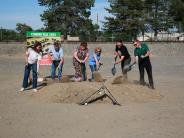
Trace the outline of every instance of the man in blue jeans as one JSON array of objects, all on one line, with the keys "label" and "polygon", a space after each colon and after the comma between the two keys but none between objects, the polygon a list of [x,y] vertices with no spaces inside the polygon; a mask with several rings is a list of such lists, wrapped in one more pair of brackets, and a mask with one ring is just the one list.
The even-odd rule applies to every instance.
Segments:
[{"label": "man in blue jeans", "polygon": [[49,48],[48,53],[52,58],[51,73],[51,78],[54,80],[56,76],[56,70],[58,70],[58,79],[61,80],[62,76],[62,69],[64,61],[64,57],[63,50],[61,47],[61,45],[59,41],[55,41],[57,42],[54,42],[54,46],[52,46]]}]

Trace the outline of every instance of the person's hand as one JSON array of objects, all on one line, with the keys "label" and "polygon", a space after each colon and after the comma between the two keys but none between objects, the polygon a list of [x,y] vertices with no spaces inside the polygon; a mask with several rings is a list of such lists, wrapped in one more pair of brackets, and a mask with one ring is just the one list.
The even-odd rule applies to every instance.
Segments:
[{"label": "person's hand", "polygon": [[28,66],[28,62],[25,62],[25,66]]},{"label": "person's hand", "polygon": [[85,61],[83,60],[79,60],[80,63],[85,63]]},{"label": "person's hand", "polygon": [[54,56],[52,55],[51,54],[51,59],[54,60]]},{"label": "person's hand", "polygon": [[132,64],[132,65],[136,64],[136,62],[135,60]]}]

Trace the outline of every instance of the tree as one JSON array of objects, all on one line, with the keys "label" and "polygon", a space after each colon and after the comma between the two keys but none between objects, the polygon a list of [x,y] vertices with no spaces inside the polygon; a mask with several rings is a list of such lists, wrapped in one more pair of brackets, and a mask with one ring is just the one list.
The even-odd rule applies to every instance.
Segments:
[{"label": "tree", "polygon": [[184,0],[171,0],[170,11],[171,14],[174,20],[176,25],[179,30],[180,31],[184,31]]},{"label": "tree", "polygon": [[[173,26],[173,19],[170,13],[171,13],[170,10],[171,0],[109,0],[110,4],[110,8],[106,10],[113,15],[110,17],[106,17],[106,21],[104,27],[105,27],[105,31],[112,34],[112,37],[118,38],[119,37],[124,36],[124,39],[129,40],[135,39],[138,33],[142,32],[143,37],[145,31],[154,32],[154,36],[156,41],[157,39],[157,35],[159,31],[168,31],[170,27],[171,29]],[[184,14],[181,10],[183,8],[179,8],[180,12],[180,16]],[[181,0],[176,0],[179,1],[183,1]],[[181,17],[180,17],[180,21],[181,21]]]},{"label": "tree", "polygon": [[157,39],[157,35],[159,31],[168,31],[169,28],[173,27],[173,22],[172,18],[169,13],[170,5],[170,0],[145,0],[145,4],[144,2],[145,7],[144,10],[146,14],[145,20],[147,24],[151,25],[152,30],[154,31],[154,37],[156,41]]},{"label": "tree", "polygon": [[5,42],[12,41],[20,41],[23,39],[19,37],[21,36],[14,30],[1,28],[0,31],[0,41],[7,41]]},{"label": "tree", "polygon": [[[133,39],[135,39],[140,30],[142,24],[141,15],[142,17],[143,7],[143,2],[140,0],[108,0],[110,3],[110,8],[106,8],[107,11],[112,15],[111,17],[107,17],[105,18],[106,20],[104,23],[104,29],[107,33],[111,33],[112,34],[112,40],[113,40],[117,39],[122,38],[123,35],[124,40],[128,40],[130,41]],[[116,38],[114,39],[113,38],[114,36]]]},{"label": "tree", "polygon": [[19,23],[16,24],[16,29],[20,34],[24,34],[28,31],[32,31],[33,29],[29,26],[25,24]]},{"label": "tree", "polygon": [[43,20],[46,27],[46,30],[51,31],[58,31],[62,32],[65,36],[68,35],[79,35],[81,39],[88,39],[91,35],[93,31],[94,26],[93,26],[92,22],[89,18],[90,14],[91,14],[90,10],[93,5],[94,7],[94,1],[96,0],[46,0],[38,0],[39,5],[41,6],[45,6],[47,9],[41,16],[42,22]]},{"label": "tree", "polygon": [[16,29],[18,32],[21,38],[24,39],[26,38],[26,32],[28,31],[32,31],[33,30],[30,26],[25,24],[24,22],[24,24],[20,23],[17,23],[16,25]]}]

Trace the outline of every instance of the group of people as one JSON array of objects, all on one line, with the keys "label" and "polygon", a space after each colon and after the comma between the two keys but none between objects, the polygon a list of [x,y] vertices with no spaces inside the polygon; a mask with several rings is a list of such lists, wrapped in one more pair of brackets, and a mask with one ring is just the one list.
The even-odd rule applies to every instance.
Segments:
[{"label": "group of people", "polygon": [[[101,56],[102,50],[99,46],[95,48],[93,53],[89,55],[89,50],[87,44],[87,42],[81,42],[79,47],[77,47],[73,53],[73,64],[75,71],[74,80],[78,82],[87,80],[86,67],[86,62],[88,61],[91,72],[91,77],[90,81],[94,81],[94,72],[99,70],[100,66],[104,63],[101,62]],[[135,48],[133,62],[138,63],[139,69],[140,78],[140,82],[141,86],[146,84],[144,78],[144,70],[146,69],[148,75],[149,83],[149,87],[154,90],[154,86],[152,72],[152,68],[149,56],[150,56],[151,53],[148,47],[145,43],[141,43],[140,41],[136,40],[133,44]],[[25,59],[26,63],[25,68],[23,82],[22,87],[20,91],[24,91],[28,86],[28,82],[31,69],[32,70],[33,84],[33,92],[37,92],[37,77],[38,62],[41,58],[42,47],[40,42],[35,42],[34,47],[32,48],[28,48],[25,55]],[[61,80],[62,78],[62,70],[64,63],[64,54],[63,49],[60,42],[56,41],[53,46],[49,47],[48,54],[52,58],[51,73],[51,78],[54,80],[56,77],[56,71],[58,71],[58,79]],[[131,61],[131,57],[126,47],[123,43],[122,40],[118,40],[116,43],[114,54],[114,65],[119,64],[121,64],[122,73],[125,78],[127,78],[127,70],[125,70],[125,66],[130,65]]]},{"label": "group of people", "polygon": [[[138,64],[140,79],[139,81],[141,85],[146,85],[144,77],[144,71],[146,70],[148,76],[149,84],[149,88],[154,89],[155,89],[154,86],[152,71],[152,66],[150,61],[150,57],[151,53],[147,44],[143,43],[142,44],[139,40],[135,40],[133,44],[135,48],[134,51],[133,65],[135,63],[137,63]],[[124,68],[128,65],[130,65],[131,59],[131,57],[125,45],[124,46],[122,40],[120,40],[116,42],[115,54],[115,63],[113,64],[117,64],[121,63],[122,73],[124,76],[124,78],[127,78],[127,70]],[[118,56],[119,58],[119,60],[117,62],[116,60]]]}]

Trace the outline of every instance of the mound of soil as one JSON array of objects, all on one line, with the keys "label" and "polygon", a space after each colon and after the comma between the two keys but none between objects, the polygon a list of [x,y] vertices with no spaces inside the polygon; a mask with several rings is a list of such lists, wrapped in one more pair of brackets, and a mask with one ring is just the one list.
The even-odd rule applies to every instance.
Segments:
[{"label": "mound of soil", "polygon": [[[52,103],[70,103],[77,104],[81,102],[89,96],[100,88],[102,87],[103,83],[101,82],[73,82],[67,83],[65,80],[65,83],[59,82],[60,81],[55,81],[47,80],[47,85],[41,89],[36,93],[31,92],[26,94],[31,102]],[[141,86],[132,81],[121,81],[121,83],[116,84],[112,84],[112,80],[115,78],[111,78],[106,82],[104,84],[120,104],[140,102],[147,102],[155,100],[160,100],[162,97],[159,92],[160,91],[154,90],[152,90],[145,86]],[[94,103],[107,103],[111,104],[112,102],[107,96],[106,98],[100,99],[95,101]],[[97,93],[92,98],[96,98],[100,96],[100,95],[101,94]]]}]

